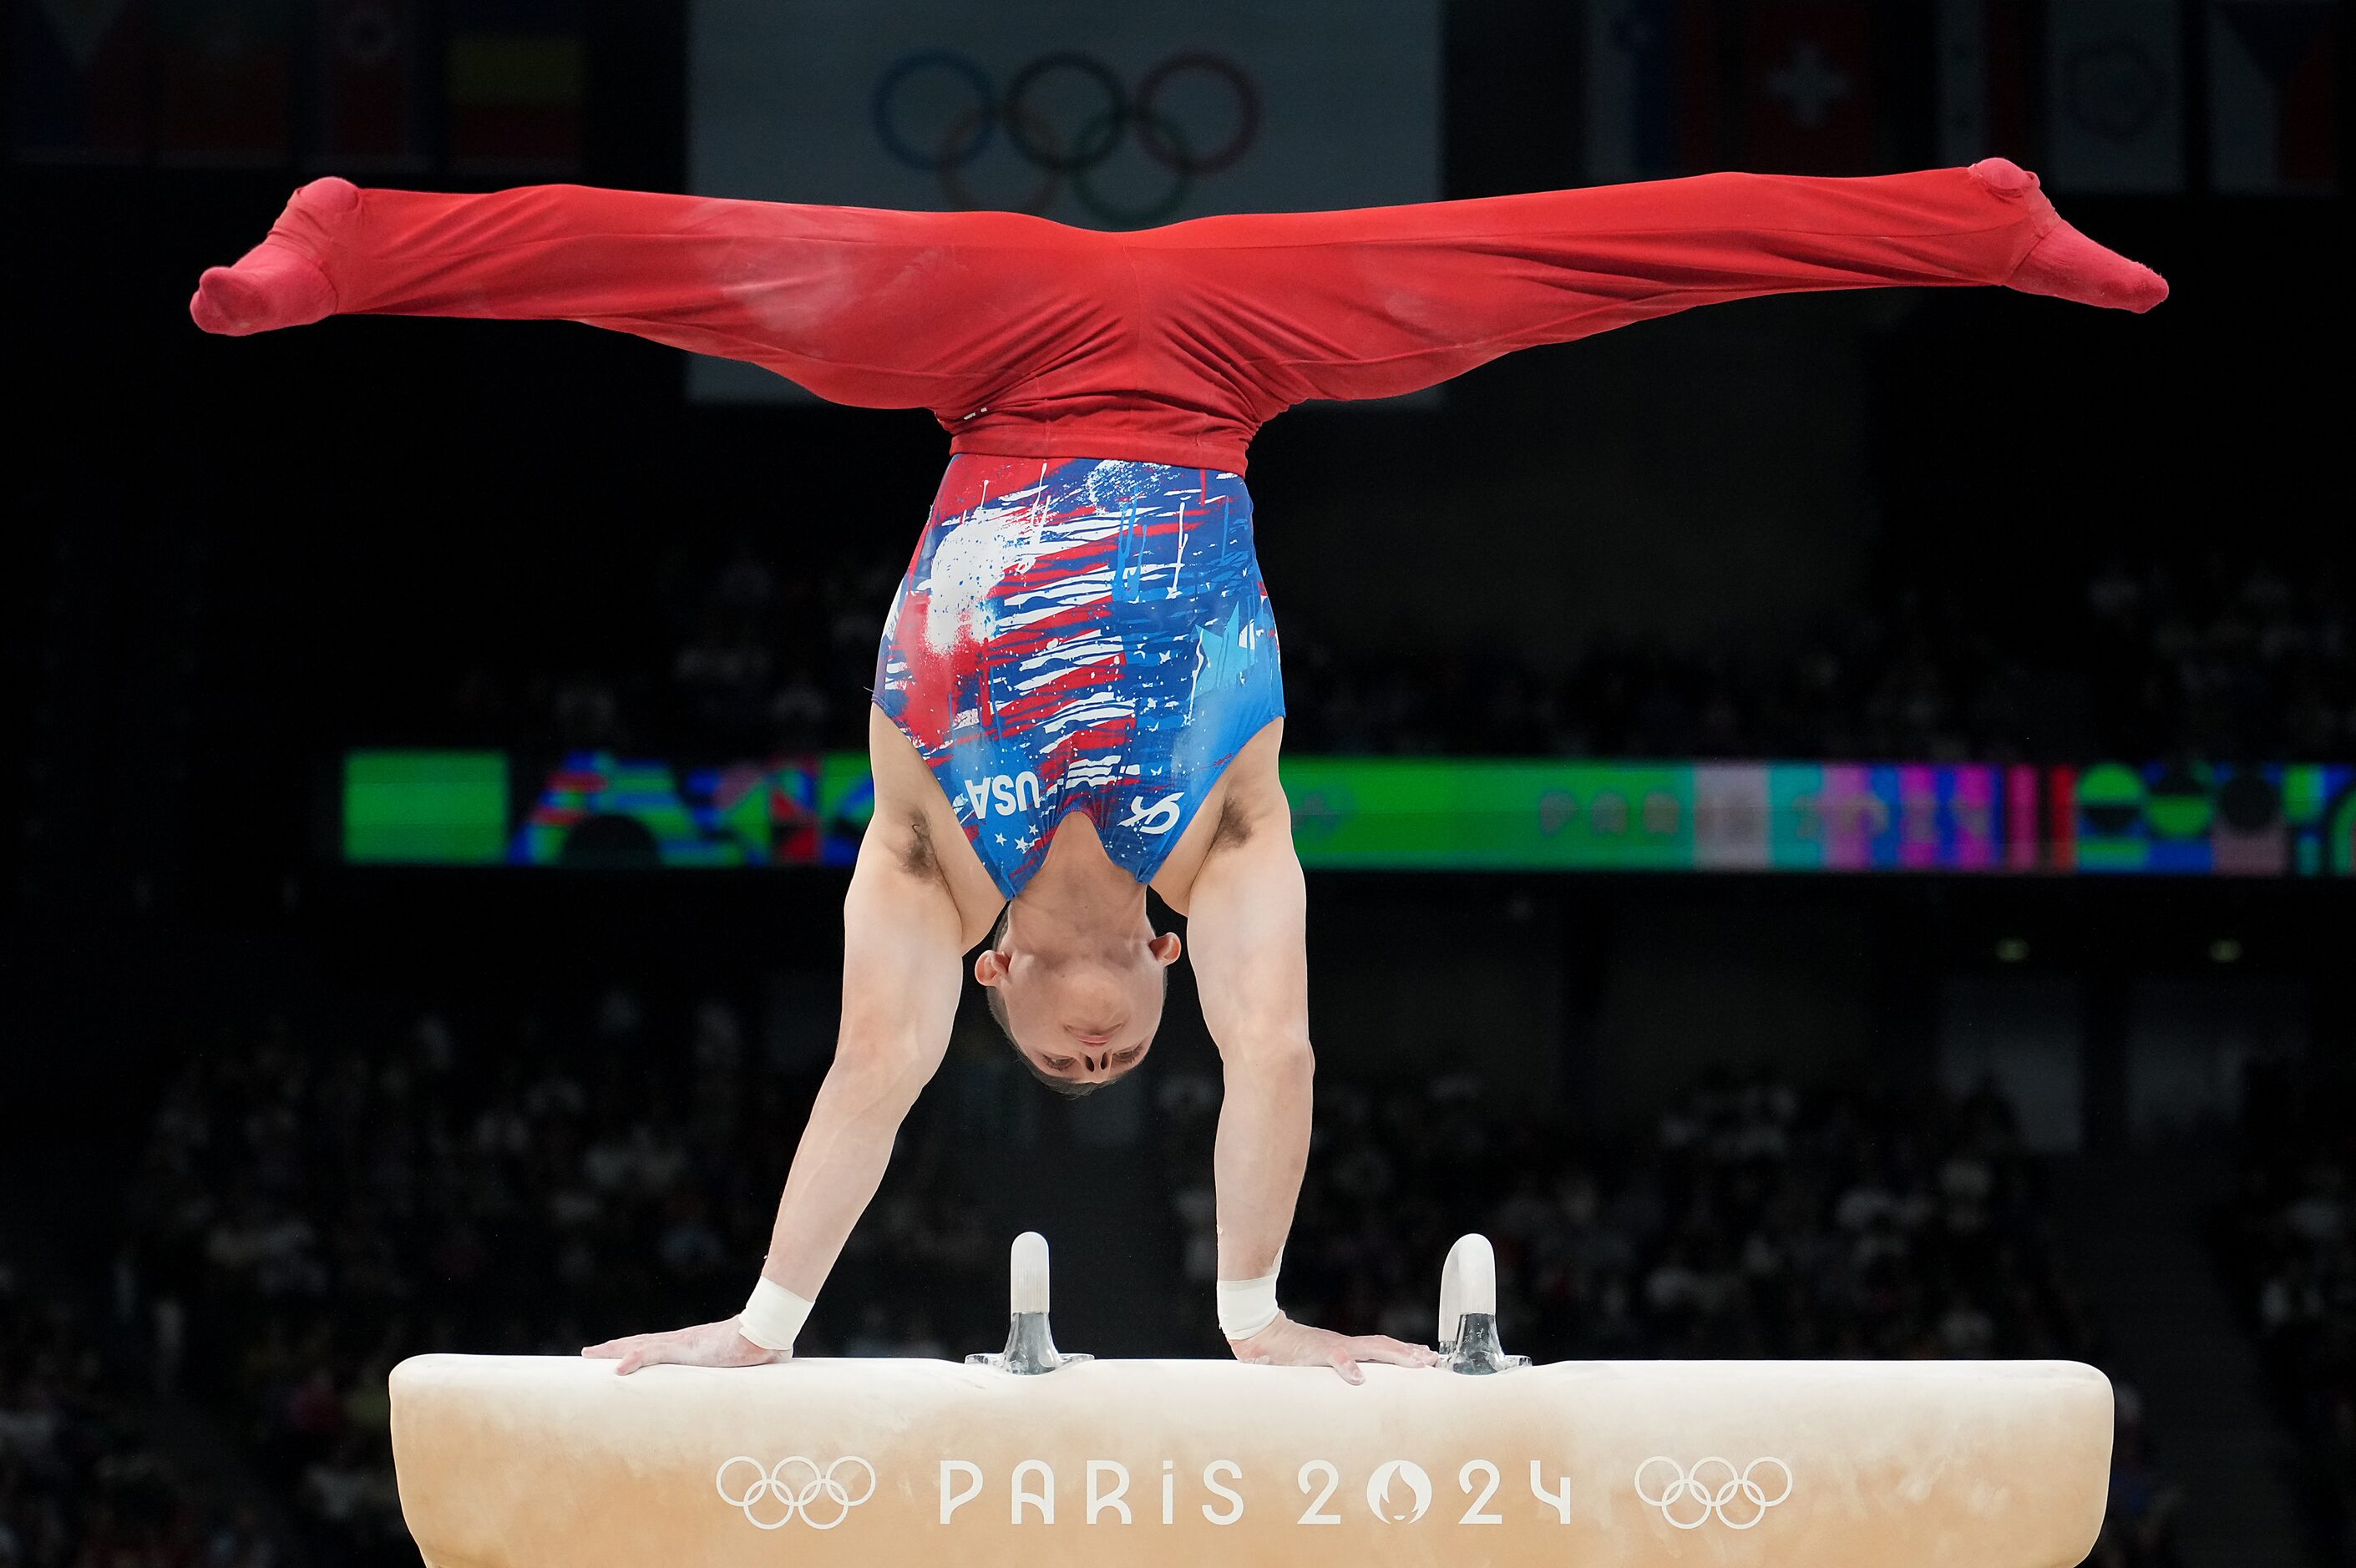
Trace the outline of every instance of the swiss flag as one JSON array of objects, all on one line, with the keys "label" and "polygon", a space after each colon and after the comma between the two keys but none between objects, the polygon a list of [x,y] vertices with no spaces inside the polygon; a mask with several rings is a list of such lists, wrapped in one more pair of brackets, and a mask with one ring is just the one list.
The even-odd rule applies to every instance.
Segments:
[{"label": "swiss flag", "polygon": [[1854,175],[1872,172],[1875,159],[1869,7],[1860,0],[1748,0],[1743,21],[1742,164],[1753,171],[1819,175]]}]

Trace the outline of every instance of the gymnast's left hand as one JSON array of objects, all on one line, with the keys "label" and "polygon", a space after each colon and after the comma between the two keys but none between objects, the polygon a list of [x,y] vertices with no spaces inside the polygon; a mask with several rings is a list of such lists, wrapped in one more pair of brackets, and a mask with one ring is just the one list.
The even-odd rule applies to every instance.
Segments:
[{"label": "gymnast's left hand", "polygon": [[1250,1364],[1290,1366],[1330,1366],[1349,1383],[1359,1384],[1365,1381],[1359,1362],[1376,1362],[1408,1367],[1437,1366],[1440,1357],[1430,1349],[1380,1335],[1348,1336],[1299,1323],[1281,1316],[1249,1339],[1229,1342],[1237,1360]]},{"label": "gymnast's left hand", "polygon": [[734,1318],[677,1330],[621,1338],[584,1348],[581,1353],[586,1358],[618,1360],[617,1373],[625,1376],[645,1366],[668,1364],[716,1367],[744,1367],[789,1360],[791,1351],[774,1351],[753,1343],[738,1331],[737,1319]]}]

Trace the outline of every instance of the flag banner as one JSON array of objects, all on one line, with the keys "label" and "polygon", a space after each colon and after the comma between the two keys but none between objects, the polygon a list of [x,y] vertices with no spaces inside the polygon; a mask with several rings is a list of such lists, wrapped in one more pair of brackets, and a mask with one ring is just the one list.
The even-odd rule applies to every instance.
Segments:
[{"label": "flag banner", "polygon": [[2038,162],[2038,149],[2031,146],[2026,44],[2021,7],[2010,0],[1937,0],[1934,34],[1936,140],[1939,163],[1948,166],[1966,165],[1990,155],[2006,155],[2030,166]]},{"label": "flag banner", "polygon": [[2184,186],[2183,88],[2179,11],[2175,0],[2050,0],[2047,33],[2048,151],[2042,172],[2052,189],[2129,193],[2180,191]]},{"label": "flag banner", "polygon": [[[1113,6],[1088,0],[1008,0],[985,7],[945,0],[858,7],[792,0],[694,0],[690,36],[690,184],[698,193],[747,198],[922,210],[1010,209],[1093,229],[1135,229],[1210,214],[1404,204],[1440,197],[1440,0],[1358,0],[1344,28],[1326,7],[1259,0],[1187,7]],[[708,357],[691,361],[690,389],[698,398],[785,402],[803,396],[779,377]]]},{"label": "flag banner", "polygon": [[2213,187],[2222,192],[2333,194],[2338,189],[2337,9],[2329,0],[2211,0],[2209,15],[2210,175]]},{"label": "flag banner", "polygon": [[1619,183],[1707,172],[1723,165],[1719,8],[1701,0],[1589,0],[1586,7],[1584,169],[1591,184]]},{"label": "flag banner", "polygon": [[423,144],[422,70],[417,0],[315,0],[314,85],[308,162],[344,172],[413,169],[427,164]]},{"label": "flag banner", "polygon": [[20,0],[12,9],[12,145],[17,157],[36,160],[137,162],[148,150],[146,68],[151,8],[145,0]]},{"label": "flag banner", "polygon": [[1840,176],[1869,174],[1875,169],[1874,76],[1869,8],[1863,0],[1750,0],[1742,19],[1743,93],[1740,167],[1760,172]]},{"label": "flag banner", "polygon": [[1113,7],[1084,0],[1010,0],[984,8],[952,0],[911,0],[886,7],[814,5],[804,0],[697,0],[691,19],[691,185],[701,193],[731,197],[912,209],[1017,209],[1093,229],[1135,229],[1214,213],[1357,207],[1435,199],[1440,194],[1439,0],[1361,0],[1344,30],[1323,9],[1261,0],[1189,7]]},{"label": "flag banner", "polygon": [[293,0],[158,0],[154,50],[154,123],[156,156],[166,163],[209,165],[271,165],[290,162],[293,149],[292,72],[294,65]]},{"label": "flag banner", "polygon": [[1988,0],[1937,0],[1934,45],[1937,143],[1941,163],[1952,166],[1973,163],[1990,147],[1993,118],[1988,102],[1992,21]]},{"label": "flag banner", "polygon": [[580,0],[451,0],[445,58],[445,94],[448,158],[455,171],[516,178],[553,178],[578,172],[586,72],[586,44]]}]

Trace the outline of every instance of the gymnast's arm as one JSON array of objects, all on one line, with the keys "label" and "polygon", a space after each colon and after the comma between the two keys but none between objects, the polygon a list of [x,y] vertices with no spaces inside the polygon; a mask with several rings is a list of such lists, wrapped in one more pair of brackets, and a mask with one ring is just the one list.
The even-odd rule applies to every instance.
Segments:
[{"label": "gymnast's arm", "polygon": [[[842,1015],[837,1051],[802,1134],[778,1208],[763,1277],[806,1301],[814,1300],[856,1222],[880,1186],[900,1125],[943,1058],[960,993],[962,941],[960,917],[946,887],[910,838],[916,829],[879,815],[864,837],[844,907],[846,935]],[[624,1373],[648,1364],[752,1365],[788,1359],[791,1350],[769,1351],[743,1336],[736,1317],[673,1332],[637,1336],[588,1348],[585,1356],[619,1360]]]},{"label": "gymnast's arm", "polygon": [[[1188,936],[1205,1022],[1222,1055],[1225,1090],[1215,1149],[1219,1279],[1256,1280],[1276,1273],[1304,1175],[1311,1131],[1314,1061],[1308,1030],[1304,880],[1291,841],[1289,809],[1275,777],[1272,755],[1263,780],[1235,777],[1215,841],[1188,893]],[[1331,1365],[1352,1383],[1363,1381],[1359,1360],[1419,1367],[1436,1360],[1430,1350],[1382,1336],[1350,1337],[1295,1322],[1280,1314],[1267,1328],[1230,1347],[1244,1361],[1284,1365]]]}]

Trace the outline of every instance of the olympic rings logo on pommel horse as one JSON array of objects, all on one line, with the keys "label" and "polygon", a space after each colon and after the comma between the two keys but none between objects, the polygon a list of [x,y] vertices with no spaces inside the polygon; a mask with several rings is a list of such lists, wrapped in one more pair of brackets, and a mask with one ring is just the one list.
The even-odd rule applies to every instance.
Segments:
[{"label": "olympic rings logo on pommel horse", "polygon": [[[853,1508],[869,1499],[876,1487],[874,1467],[862,1456],[845,1456],[822,1467],[805,1456],[790,1456],[767,1467],[751,1456],[738,1456],[723,1462],[714,1478],[720,1499],[741,1510],[755,1527],[766,1531],[778,1530],[798,1517],[815,1530],[830,1530],[841,1524]],[[856,1466],[864,1475],[864,1483],[855,1498],[836,1475],[845,1466]],[[730,1471],[740,1466],[749,1467],[754,1474],[739,1491],[731,1488]],[[778,1510],[772,1520],[756,1511],[762,1503],[774,1499]],[[809,1478],[788,1481],[787,1472],[790,1467],[801,1467]],[[831,1516],[820,1520],[821,1509]]]},{"label": "olympic rings logo on pommel horse", "polygon": [[[1759,1524],[1769,1509],[1788,1499],[1794,1488],[1794,1475],[1787,1462],[1770,1456],[1756,1459],[1738,1472],[1730,1460],[1715,1456],[1706,1456],[1688,1470],[1671,1458],[1655,1455],[1638,1467],[1633,1481],[1640,1500],[1661,1509],[1664,1519],[1676,1529],[1688,1531],[1699,1528],[1714,1517],[1731,1530],[1749,1530]],[[1783,1473],[1782,1489],[1772,1499],[1752,1477],[1761,1466],[1772,1466]],[[1656,1467],[1666,1467],[1674,1474],[1656,1496],[1647,1488],[1646,1476]],[[1711,1467],[1722,1467],[1727,1478],[1714,1487],[1703,1475]],[[1729,1503],[1740,1505],[1730,1514]]]},{"label": "olympic rings logo on pommel horse", "polygon": [[[1201,51],[1176,52],[1142,72],[1132,88],[1094,55],[1066,50],[1040,55],[1015,72],[1001,93],[991,74],[966,54],[931,48],[905,55],[883,71],[871,98],[873,130],[887,154],[912,168],[935,174],[948,200],[969,211],[983,204],[962,181],[961,172],[983,155],[1001,128],[1016,154],[1042,174],[1040,182],[1019,206],[1036,214],[1051,206],[1066,178],[1084,208],[1106,223],[1146,227],[1177,211],[1198,176],[1224,171],[1242,158],[1257,140],[1261,111],[1258,90],[1244,69],[1223,55]],[[1156,200],[1135,208],[1117,208],[1092,187],[1088,176],[1115,153],[1133,130],[1137,146],[1173,176],[1170,189]],[[1186,76],[1207,77],[1233,99],[1233,112],[1224,141],[1198,148],[1159,99],[1173,82]],[[948,119],[932,148],[921,146],[904,123],[905,90],[926,75],[948,77],[969,93],[973,102]],[[1078,80],[1103,103],[1066,137],[1031,100],[1043,82],[1058,76]]]}]

